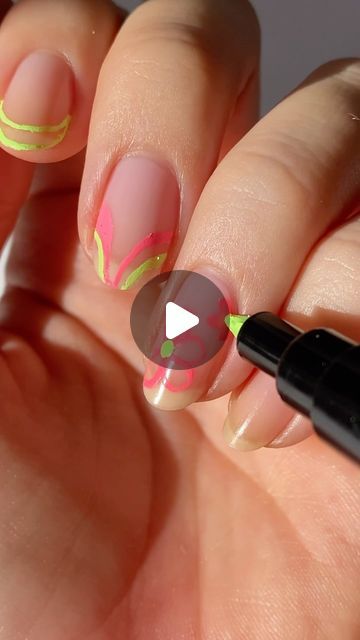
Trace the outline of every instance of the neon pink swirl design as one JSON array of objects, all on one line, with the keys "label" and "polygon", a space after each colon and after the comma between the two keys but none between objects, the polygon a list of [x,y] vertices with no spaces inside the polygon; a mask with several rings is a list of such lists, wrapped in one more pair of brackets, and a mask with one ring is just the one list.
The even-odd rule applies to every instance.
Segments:
[{"label": "neon pink swirl design", "polygon": [[116,275],[114,281],[114,286],[117,287],[122,277],[124,272],[132,261],[146,248],[153,247],[159,244],[169,244],[174,232],[169,231],[163,232],[151,233],[134,246],[130,253],[122,260],[120,264]]},{"label": "neon pink swirl design", "polygon": [[109,272],[109,258],[111,254],[114,228],[111,211],[108,205],[104,204],[100,210],[96,226],[96,230],[99,235],[102,242],[105,259],[104,270],[104,279],[107,284],[117,288],[125,271],[131,263],[144,249],[155,246],[159,244],[164,244],[169,245],[174,234],[172,231],[160,232],[153,232],[144,238],[135,245],[127,256],[121,261],[114,279],[111,278]]},{"label": "neon pink swirl design", "polygon": [[207,318],[207,324],[212,328],[218,331],[218,340],[222,342],[225,338],[228,332],[227,328],[224,322],[224,318],[229,312],[229,304],[222,297],[218,302],[218,313],[213,314]]},{"label": "neon pink swirl design", "polygon": [[186,376],[186,380],[182,384],[178,385],[174,385],[166,376],[167,369],[159,365],[154,374],[151,378],[144,378],[143,383],[146,388],[152,388],[161,382],[169,391],[174,392],[179,392],[187,390],[192,384],[194,376],[194,373],[192,369],[184,370]]},{"label": "neon pink swirl design", "polygon": [[[191,334],[191,332],[186,332],[186,334],[179,335],[176,341],[181,344],[183,342],[187,343],[190,342],[194,342],[198,344],[200,348],[200,354],[198,355],[198,359],[202,359],[206,354],[206,347],[203,340],[200,336]],[[184,365],[189,365],[194,364],[194,360],[186,360],[176,355],[176,360],[179,364]]]},{"label": "neon pink swirl design", "polygon": [[[187,390],[192,385],[194,377],[194,373],[193,369],[183,369],[186,378],[182,384],[178,385],[173,384],[168,378],[167,375],[168,367],[164,367],[159,365],[151,378],[144,378],[143,383],[146,388],[152,388],[161,382],[167,390],[173,392],[179,392]],[[199,355],[205,355],[206,351],[204,343],[199,336],[195,335],[184,336],[186,335],[177,337],[177,343],[192,341],[197,343],[200,347],[202,353]],[[191,361],[186,360],[177,356],[170,356],[171,361],[180,365],[191,365]],[[155,352],[156,356],[160,355],[160,348]]]}]

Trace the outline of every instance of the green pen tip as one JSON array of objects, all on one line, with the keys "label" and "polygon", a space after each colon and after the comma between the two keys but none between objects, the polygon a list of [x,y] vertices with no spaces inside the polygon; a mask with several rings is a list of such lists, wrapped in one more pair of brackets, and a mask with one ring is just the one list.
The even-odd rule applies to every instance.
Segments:
[{"label": "green pen tip", "polygon": [[241,328],[245,322],[250,316],[248,315],[243,315],[229,314],[225,317],[225,321],[224,319],[226,325],[230,331],[234,336],[236,338]]}]

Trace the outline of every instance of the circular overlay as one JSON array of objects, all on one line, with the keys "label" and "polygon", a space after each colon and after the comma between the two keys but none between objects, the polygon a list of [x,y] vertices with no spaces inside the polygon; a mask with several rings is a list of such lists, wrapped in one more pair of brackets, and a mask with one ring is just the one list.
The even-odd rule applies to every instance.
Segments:
[{"label": "circular overlay", "polygon": [[[228,303],[219,288],[208,278],[197,273],[184,270],[178,270],[159,274],[144,285],[137,295],[132,306],[130,319],[132,334],[137,345],[144,355],[159,366],[169,369],[185,370],[203,365],[214,357],[222,347],[228,335],[228,329],[224,321],[229,312]],[[172,338],[172,334],[186,327],[190,313],[198,318],[198,324]]]}]

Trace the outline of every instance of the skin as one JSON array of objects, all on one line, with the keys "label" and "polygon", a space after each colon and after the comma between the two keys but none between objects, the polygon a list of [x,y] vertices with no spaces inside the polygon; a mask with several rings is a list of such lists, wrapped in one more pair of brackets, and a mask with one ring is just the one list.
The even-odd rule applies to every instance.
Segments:
[{"label": "skin", "polygon": [[[94,155],[99,110],[107,120],[109,102],[117,98],[106,85],[106,76],[116,64],[116,46],[121,47],[121,31],[100,78],[85,167],[83,154],[40,168],[29,192],[32,172],[22,159],[0,151],[0,174],[11,187],[0,202],[3,241],[18,218],[7,274],[8,286],[1,305],[0,414],[0,603],[1,637],[34,640],[109,640],[115,638],[158,640],[267,639],[290,638],[356,638],[360,631],[358,587],[360,566],[359,472],[357,467],[314,436],[293,447],[238,453],[224,446],[221,431],[232,381],[249,382],[249,370],[229,360],[218,374],[216,387],[202,395],[205,401],[171,413],[160,412],[147,403],[141,390],[141,363],[127,324],[133,295],[106,288],[97,278],[77,236],[76,215],[80,187],[80,233],[83,243],[94,212],[99,181],[89,188],[93,167],[112,155],[110,147]],[[231,287],[242,276],[243,288],[232,295],[248,297],[251,312],[261,305],[276,309],[284,305],[284,316],[299,320],[304,327],[322,319],[357,339],[359,223],[353,203],[359,194],[354,169],[359,145],[356,121],[341,116],[358,111],[359,64],[351,61],[322,70],[233,148],[207,183],[208,175],[195,174],[188,206],[190,225],[176,257],[177,268],[193,267],[189,255],[217,255],[204,232],[204,215],[209,229],[217,222],[221,229],[251,209],[255,223],[248,237],[238,236],[243,261],[253,265],[250,271],[237,264],[231,234],[223,244],[233,253],[211,263]],[[267,256],[257,230],[271,218],[274,227],[273,252],[278,276],[269,286]],[[133,20],[143,20],[150,34],[165,5],[151,1]],[[238,127],[213,146],[224,149],[240,138]],[[17,30],[27,24],[26,2],[18,4]],[[171,152],[171,123],[166,123],[164,151]],[[186,125],[192,123],[203,93],[192,104]],[[178,156],[189,168],[195,157],[183,154],[179,138]],[[132,55],[140,60],[142,40],[135,42]],[[333,105],[325,126],[321,126],[328,101]],[[193,6],[189,2],[185,19],[193,16]],[[203,194],[192,215],[199,192]],[[290,134],[297,130],[296,145]],[[215,162],[209,158],[207,173]]]}]

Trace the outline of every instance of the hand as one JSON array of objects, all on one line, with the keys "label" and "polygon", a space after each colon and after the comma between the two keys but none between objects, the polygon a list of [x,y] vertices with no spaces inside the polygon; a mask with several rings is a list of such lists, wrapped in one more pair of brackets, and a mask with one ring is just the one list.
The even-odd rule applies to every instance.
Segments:
[{"label": "hand", "polygon": [[[79,228],[82,241],[97,267],[101,266],[94,236],[102,200],[110,200],[114,235],[108,265],[109,285],[132,245],[151,232],[166,232],[169,221],[177,229],[164,266],[213,268],[242,313],[283,308],[283,316],[305,327],[324,322],[358,339],[358,220],[352,206],[358,196],[356,166],[359,143],[358,111],[359,105],[359,63],[347,61],[324,67],[242,138],[256,119],[257,71],[257,25],[246,3],[224,2],[222,12],[210,1],[174,3],[151,0],[129,17],[106,56],[119,18],[108,4],[73,1],[64,13],[61,1],[48,2],[44,29],[44,2],[25,0],[8,14],[0,32],[0,51],[7,55],[2,84],[25,51],[34,47],[65,51],[76,72],[72,120],[64,138],[49,149],[7,149],[1,155],[3,240],[10,230],[20,206],[27,200],[17,223],[8,271],[8,287],[1,306],[1,471],[0,603],[2,637],[34,640],[177,639],[356,638],[360,627],[357,587],[359,572],[359,469],[314,436],[292,448],[263,448],[243,455],[224,446],[220,427],[226,413],[226,395],[236,380],[243,385],[234,392],[228,423],[232,444],[243,448],[295,442],[309,433],[307,421],[289,414],[262,373],[251,374],[230,349],[225,363],[217,362],[215,371],[204,368],[190,395],[167,396],[164,390],[157,394],[162,405],[182,407],[199,398],[206,401],[171,414],[154,410],[142,397],[139,357],[127,327],[133,295],[103,286],[78,244],[75,219],[80,182]],[[107,191],[111,171],[126,154],[146,159],[127,161],[127,172],[135,171],[139,179],[130,192],[131,176],[113,181],[113,195]],[[48,145],[48,132],[20,131],[10,127],[19,144]],[[84,176],[82,154],[67,160],[83,147],[99,67],[105,55],[92,114]],[[31,162],[58,161],[53,166],[40,166],[28,197],[33,168]],[[122,287],[138,264],[128,264],[118,284]],[[179,195],[173,181],[181,183],[181,219],[177,226]],[[155,200],[169,205],[165,215],[150,204]],[[31,116],[39,121],[38,101]]]}]

